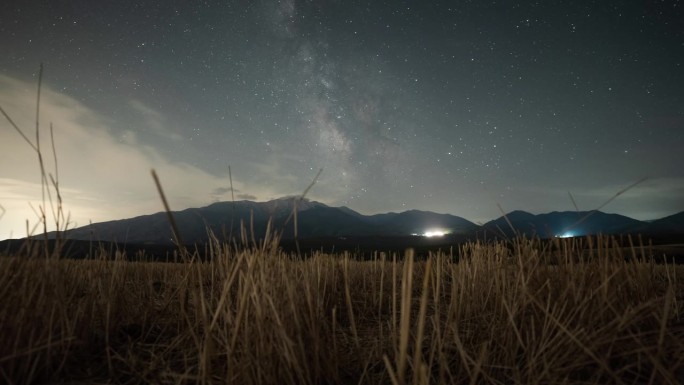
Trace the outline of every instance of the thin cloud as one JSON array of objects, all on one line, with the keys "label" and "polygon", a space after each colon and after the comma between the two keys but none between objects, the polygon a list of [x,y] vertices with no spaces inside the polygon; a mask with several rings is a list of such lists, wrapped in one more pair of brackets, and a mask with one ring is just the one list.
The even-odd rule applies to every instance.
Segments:
[{"label": "thin cloud", "polygon": [[[75,100],[44,86],[41,97],[41,144],[47,172],[56,175],[49,139],[49,122],[54,122],[54,136],[59,168],[59,183],[66,210],[71,213],[72,226],[81,226],[93,222],[124,218],[161,211],[162,207],[150,175],[150,169],[156,169],[173,210],[210,204],[216,192],[224,188],[229,175],[213,175],[192,165],[164,157],[156,148],[142,144],[135,134],[118,128],[116,122],[106,118]],[[36,154],[4,118],[0,126],[0,201],[6,212],[0,222],[0,239],[25,236],[27,219],[31,229],[38,219],[30,205],[37,209],[42,204],[39,167]],[[0,74],[0,104],[29,138],[36,138],[32,130],[35,119],[35,86]],[[255,191],[254,198],[278,195],[274,189],[234,179],[234,186],[241,191]],[[146,121],[159,129],[163,127],[164,117],[139,103],[132,103],[134,107],[147,116]]]},{"label": "thin cloud", "polygon": [[142,123],[141,126],[151,131],[154,135],[166,138],[175,141],[182,141],[184,137],[174,130],[169,122],[161,113],[138,100],[130,100],[128,104],[140,118]]}]

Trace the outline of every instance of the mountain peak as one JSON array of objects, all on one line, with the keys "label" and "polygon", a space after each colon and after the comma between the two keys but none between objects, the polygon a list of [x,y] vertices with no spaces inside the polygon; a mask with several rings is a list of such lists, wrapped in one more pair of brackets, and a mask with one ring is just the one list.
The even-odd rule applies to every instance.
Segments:
[{"label": "mountain peak", "polygon": [[308,210],[313,208],[324,207],[328,207],[322,203],[298,196],[291,195],[270,200],[263,204],[271,211],[275,210],[284,209],[293,210],[295,203],[298,211],[303,211]]},{"label": "mountain peak", "polygon": [[500,219],[505,219],[506,218],[511,221],[526,220],[530,219],[535,217],[535,215],[525,211],[521,210],[515,210],[510,212],[504,216],[500,217]]}]

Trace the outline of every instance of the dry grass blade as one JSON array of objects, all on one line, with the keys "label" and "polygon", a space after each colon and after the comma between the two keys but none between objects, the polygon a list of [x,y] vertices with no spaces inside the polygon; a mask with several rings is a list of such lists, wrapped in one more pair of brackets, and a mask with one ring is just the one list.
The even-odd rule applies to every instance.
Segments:
[{"label": "dry grass blade", "polygon": [[[628,191],[647,180],[649,177],[644,177],[619,191],[611,197],[598,207],[592,210],[585,215],[577,221],[569,226],[563,229],[563,233],[567,232],[573,229],[585,221],[594,214],[599,211],[610,203],[618,197]],[[570,197],[577,210],[577,206],[574,200],[570,194]]]},{"label": "dry grass blade", "polygon": [[305,199],[306,196],[309,191],[315,184],[322,173],[323,169],[321,168],[311,182],[303,192],[298,199],[294,200],[293,206],[293,210],[284,222],[283,227],[287,225],[292,218],[294,218],[294,238],[298,256],[301,257],[301,252],[299,244],[298,229],[298,221],[297,223],[298,215],[298,204]]},{"label": "dry grass blade", "polygon": [[[503,209],[500,204],[497,203],[497,206],[502,215],[509,227],[513,233],[513,234],[518,235],[518,230],[516,229],[515,228],[512,223],[509,219],[508,216]],[[505,234],[500,228],[499,231],[503,234]]]},{"label": "dry grass blade", "polygon": [[181,237],[175,220],[165,195],[159,179],[154,169],[152,169],[151,174],[152,176],[161,199],[171,227],[173,237],[177,247],[182,251],[184,255],[186,254],[184,244]]},{"label": "dry grass blade", "polygon": [[[69,225],[68,220],[64,215],[62,203],[62,198],[59,187],[59,177],[57,156],[52,123],[50,126],[51,148],[52,148],[55,171],[54,176],[46,171],[43,155],[41,151],[40,136],[40,104],[42,87],[43,71],[43,66],[41,63],[38,73],[38,80],[35,113],[35,143],[31,141],[28,137],[11,118],[7,112],[0,106],[0,111],[10,124],[31,148],[37,155],[40,172],[41,182],[41,203],[37,210],[32,207],[38,218],[38,222],[34,228],[29,230],[27,225],[27,237],[32,237],[38,226],[42,224],[43,246],[43,255],[47,258],[51,256],[59,256],[62,245],[61,233],[65,231]],[[56,242],[50,251],[47,217],[46,213],[48,204],[50,205],[52,216],[54,220]],[[55,203],[52,196],[53,189],[58,201]]]},{"label": "dry grass blade", "polygon": [[0,112],[6,119],[10,124],[19,134],[34,151],[38,151],[36,147],[31,141],[23,132],[11,118],[4,109],[0,105]]}]

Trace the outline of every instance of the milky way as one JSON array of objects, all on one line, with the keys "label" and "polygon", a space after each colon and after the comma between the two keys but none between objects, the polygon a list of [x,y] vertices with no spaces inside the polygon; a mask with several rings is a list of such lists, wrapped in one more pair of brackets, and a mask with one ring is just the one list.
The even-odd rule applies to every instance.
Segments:
[{"label": "milky way", "polygon": [[[38,67],[45,64],[42,128],[54,123],[65,203],[78,224],[155,212],[161,209],[149,176],[150,167],[158,169],[174,208],[196,207],[230,198],[228,164],[232,171],[238,199],[264,200],[303,192],[321,167],[324,171],[309,197],[333,205],[345,205],[364,213],[421,209],[453,214],[483,222],[501,214],[498,207],[536,212],[575,209],[570,194],[581,210],[594,209],[640,178],[649,178],[611,202],[603,210],[649,220],[684,210],[684,94],[684,16],[679,2],[509,2],[250,1],[166,2],[54,2],[9,0],[0,4],[0,31],[3,53],[0,57],[0,105],[32,135]],[[28,204],[41,195],[34,154],[5,120],[0,125],[0,203],[7,213],[0,221],[0,237],[22,232],[24,220],[36,217]]]}]

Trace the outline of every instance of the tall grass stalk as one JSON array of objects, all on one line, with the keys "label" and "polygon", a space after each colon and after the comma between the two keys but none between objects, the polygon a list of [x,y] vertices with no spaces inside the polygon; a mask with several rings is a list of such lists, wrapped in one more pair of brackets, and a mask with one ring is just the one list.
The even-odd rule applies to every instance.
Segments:
[{"label": "tall grass stalk", "polygon": [[[41,182],[41,203],[37,209],[30,205],[39,221],[32,227],[27,223],[26,228],[27,238],[31,240],[36,234],[38,227],[42,228],[42,248],[38,247],[34,242],[28,241],[24,243],[25,250],[24,254],[32,256],[42,256],[46,258],[59,256],[64,245],[63,233],[67,230],[70,224],[68,215],[64,214],[63,202],[59,187],[59,176],[56,147],[55,145],[53,124],[50,122],[50,133],[51,147],[54,164],[54,174],[47,171],[41,148],[40,131],[40,106],[43,72],[43,66],[41,63],[38,73],[38,79],[35,114],[35,141],[32,141],[0,105],[0,111],[10,125],[24,140],[35,153],[37,157]],[[54,245],[50,247],[48,228],[48,205],[54,222]]]}]

